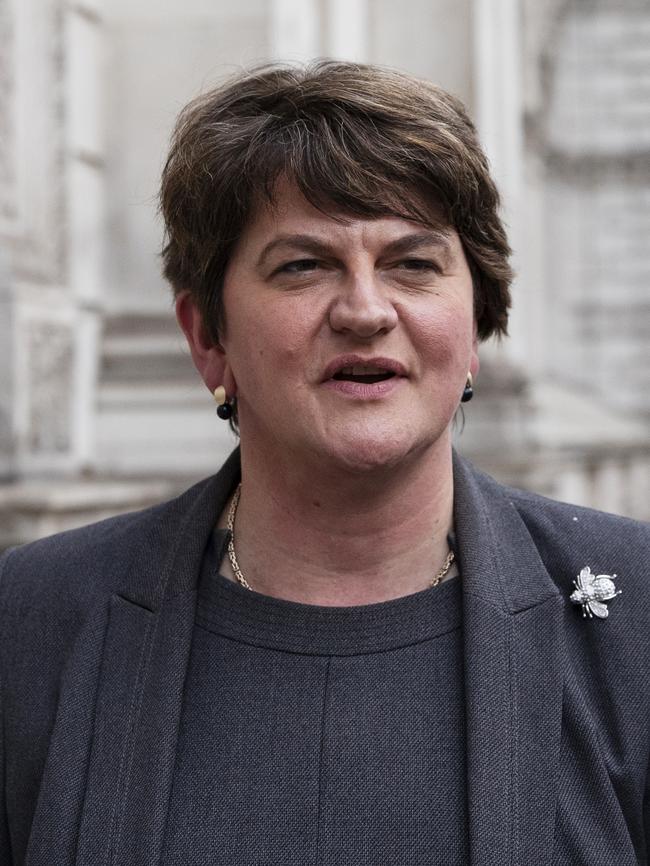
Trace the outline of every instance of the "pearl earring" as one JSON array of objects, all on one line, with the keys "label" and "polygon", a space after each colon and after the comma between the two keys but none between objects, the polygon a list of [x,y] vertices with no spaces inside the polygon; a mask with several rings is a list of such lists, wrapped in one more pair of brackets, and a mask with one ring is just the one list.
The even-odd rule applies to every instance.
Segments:
[{"label": "pearl earring", "polygon": [[461,402],[465,403],[471,400],[474,394],[473,387],[473,379],[471,373],[468,372],[467,376],[467,380],[461,398]]},{"label": "pearl earring", "polygon": [[217,404],[216,412],[219,418],[223,420],[228,420],[232,417],[233,411],[232,403],[228,402],[226,391],[224,386],[219,386],[214,390],[213,395],[214,399]]}]

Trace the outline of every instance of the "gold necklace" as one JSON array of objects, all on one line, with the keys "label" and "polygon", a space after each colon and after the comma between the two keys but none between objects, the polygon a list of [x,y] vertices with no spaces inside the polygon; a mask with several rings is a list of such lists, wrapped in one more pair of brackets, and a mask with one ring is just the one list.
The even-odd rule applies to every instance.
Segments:
[{"label": "gold necklace", "polygon": [[237,561],[234,544],[234,523],[241,492],[241,482],[237,488],[233,497],[229,510],[227,518],[227,525],[230,535],[227,550],[231,566],[234,573],[239,584],[251,591],[252,588],[245,579]]},{"label": "gold necklace", "polygon": [[[234,543],[234,524],[241,493],[241,482],[236,490],[230,505],[227,517],[227,526],[230,535],[227,550],[230,563],[234,574],[239,584],[252,592],[252,588],[246,580],[239,565],[236,555]],[[436,587],[448,573],[455,558],[453,550],[450,550],[442,567],[437,573],[429,585],[432,587]]]}]

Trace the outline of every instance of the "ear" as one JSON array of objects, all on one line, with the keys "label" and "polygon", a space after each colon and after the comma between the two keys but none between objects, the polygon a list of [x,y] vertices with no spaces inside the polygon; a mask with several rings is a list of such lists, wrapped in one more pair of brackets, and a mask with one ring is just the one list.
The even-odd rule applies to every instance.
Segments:
[{"label": "ear", "polygon": [[472,345],[472,351],[470,361],[469,371],[474,379],[475,380],[480,368],[480,362],[478,354],[478,336],[476,323],[474,323],[474,331]]},{"label": "ear", "polygon": [[224,385],[229,399],[236,395],[236,387],[233,375],[229,365],[226,353],[220,343],[213,343],[208,334],[202,319],[201,314],[189,291],[185,291],[178,295],[175,302],[176,318],[186,338],[194,364],[211,394],[219,385]]}]

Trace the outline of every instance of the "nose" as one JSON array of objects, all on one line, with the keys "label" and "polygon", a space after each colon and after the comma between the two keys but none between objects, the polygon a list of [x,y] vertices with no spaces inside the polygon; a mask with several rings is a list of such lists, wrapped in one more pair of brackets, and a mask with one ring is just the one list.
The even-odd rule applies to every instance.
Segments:
[{"label": "nose", "polygon": [[334,331],[343,333],[347,332],[362,338],[367,338],[390,331],[396,326],[398,317],[395,308],[375,275],[359,274],[351,276],[340,285],[340,289],[329,310],[329,322]]}]

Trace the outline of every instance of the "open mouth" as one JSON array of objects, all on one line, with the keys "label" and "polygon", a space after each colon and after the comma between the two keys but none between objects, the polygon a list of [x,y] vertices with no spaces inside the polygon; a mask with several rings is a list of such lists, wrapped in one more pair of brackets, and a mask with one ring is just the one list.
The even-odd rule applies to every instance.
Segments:
[{"label": "open mouth", "polygon": [[369,384],[385,381],[397,375],[392,371],[378,367],[365,365],[356,365],[352,366],[344,367],[332,376],[333,379],[339,381],[348,381]]}]

